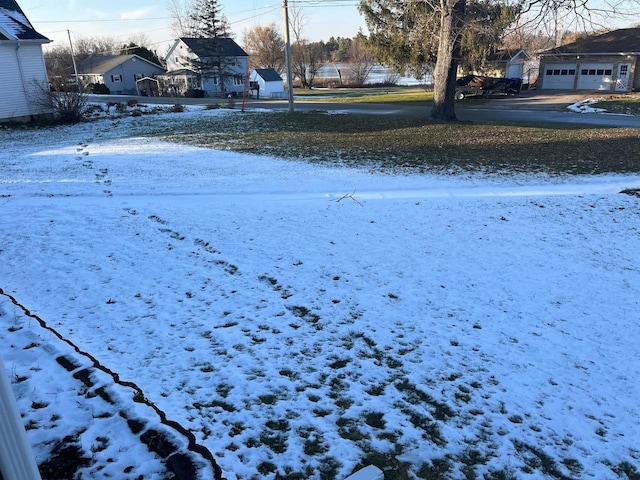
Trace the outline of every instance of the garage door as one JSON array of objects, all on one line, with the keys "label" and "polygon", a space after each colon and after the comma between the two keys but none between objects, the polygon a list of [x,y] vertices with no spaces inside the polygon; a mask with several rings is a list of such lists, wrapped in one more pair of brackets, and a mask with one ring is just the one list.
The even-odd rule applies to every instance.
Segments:
[{"label": "garage door", "polygon": [[577,87],[578,89],[599,90],[609,90],[612,82],[613,64],[605,64],[601,63],[589,64],[586,63],[579,66],[579,73]]},{"label": "garage door", "polygon": [[574,81],[576,73],[576,63],[550,63],[545,65],[543,84],[543,89],[574,89]]}]

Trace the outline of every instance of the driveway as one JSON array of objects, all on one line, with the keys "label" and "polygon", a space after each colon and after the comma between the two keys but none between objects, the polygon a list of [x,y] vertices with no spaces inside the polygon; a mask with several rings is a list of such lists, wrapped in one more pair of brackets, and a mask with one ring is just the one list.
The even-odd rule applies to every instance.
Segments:
[{"label": "driveway", "polygon": [[470,97],[458,102],[457,106],[465,108],[473,106],[474,103],[486,109],[521,110],[566,111],[567,107],[578,102],[586,100],[590,98],[600,97],[604,94],[600,92],[583,91],[579,92],[573,91],[552,91],[530,90],[523,90],[519,94],[511,96],[506,96],[492,97],[488,100],[479,100],[478,98]]},{"label": "driveway", "polygon": [[565,123],[600,126],[640,128],[640,117],[616,114],[596,113],[579,113],[568,110],[570,105],[593,98],[601,97],[606,94],[601,91],[550,91],[528,90],[513,96],[494,97],[488,100],[468,98],[456,103],[456,113],[459,120],[468,121],[500,121],[546,123]]}]

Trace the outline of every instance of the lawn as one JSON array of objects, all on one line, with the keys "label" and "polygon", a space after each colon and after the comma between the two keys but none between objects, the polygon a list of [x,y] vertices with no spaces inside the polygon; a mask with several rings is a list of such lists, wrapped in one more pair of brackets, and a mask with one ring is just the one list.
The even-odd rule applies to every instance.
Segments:
[{"label": "lawn", "polygon": [[172,129],[165,124],[148,132],[170,141],[255,154],[304,159],[308,161],[346,165],[373,170],[412,173],[444,173],[469,172],[496,173],[529,173],[554,175],[618,173],[640,173],[640,136],[635,128],[600,128],[566,125],[533,125],[486,123],[431,123],[424,119],[393,116],[327,114],[320,112],[306,113],[248,113],[240,117],[212,117],[192,125],[182,126],[177,134],[167,133]]},{"label": "lawn", "polygon": [[[640,475],[640,360],[636,352],[640,290],[640,222],[637,130],[531,125],[445,124],[378,116],[258,113],[187,108],[183,113],[104,119],[73,126],[1,130],[0,173],[0,350],[38,462],[49,478],[172,478],[169,465],[175,451],[194,461],[199,479],[212,479],[212,458],[229,480],[340,480],[367,463],[383,468],[386,480],[637,479]],[[74,462],[62,471],[64,458]]]},{"label": "lawn", "polygon": [[294,95],[298,98],[307,101],[313,100],[322,101],[331,100],[332,102],[357,103],[365,102],[382,103],[391,103],[425,105],[430,105],[433,100],[433,92],[420,87],[373,87],[371,88],[329,88],[307,89],[298,89],[294,90]]}]

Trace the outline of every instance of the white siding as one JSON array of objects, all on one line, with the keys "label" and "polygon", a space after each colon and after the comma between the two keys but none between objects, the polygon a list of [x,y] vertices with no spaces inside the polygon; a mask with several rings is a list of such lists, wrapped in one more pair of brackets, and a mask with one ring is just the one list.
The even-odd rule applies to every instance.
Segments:
[{"label": "white siding", "polygon": [[5,119],[18,118],[47,112],[37,105],[37,95],[34,81],[46,85],[48,81],[40,44],[23,44],[16,50],[17,44],[0,42],[0,85],[0,120]]},{"label": "white siding", "polygon": [[26,102],[26,97],[21,82],[16,54],[15,45],[10,44],[0,45],[0,65],[3,65],[0,69],[0,120],[29,115],[29,111]]}]

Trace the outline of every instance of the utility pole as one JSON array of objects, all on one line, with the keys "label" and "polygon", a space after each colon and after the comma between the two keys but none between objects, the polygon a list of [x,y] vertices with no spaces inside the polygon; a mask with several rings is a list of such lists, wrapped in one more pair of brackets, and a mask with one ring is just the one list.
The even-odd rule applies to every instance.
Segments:
[{"label": "utility pole", "polygon": [[286,70],[288,94],[289,112],[294,112],[293,85],[293,79],[291,61],[290,31],[289,26],[288,5],[287,0],[283,0],[282,4],[283,12],[284,29],[285,51]]},{"label": "utility pole", "polygon": [[77,85],[78,90],[80,90],[80,83],[78,75],[77,67],[76,63],[75,56],[71,39],[70,32],[71,31],[67,30],[69,40],[72,59],[73,66],[74,70],[74,73]]}]

